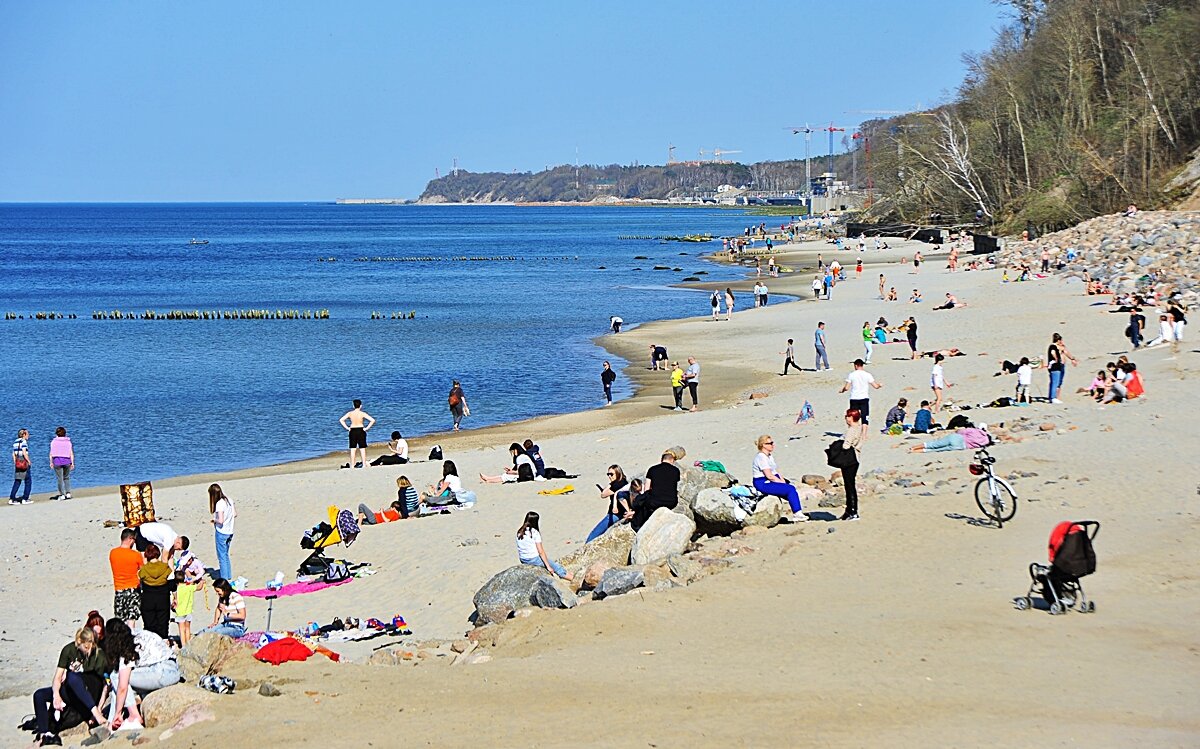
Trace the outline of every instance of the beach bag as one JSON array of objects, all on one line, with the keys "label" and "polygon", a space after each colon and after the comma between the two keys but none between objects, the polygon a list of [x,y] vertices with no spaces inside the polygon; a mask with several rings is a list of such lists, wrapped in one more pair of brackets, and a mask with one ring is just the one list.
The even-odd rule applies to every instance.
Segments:
[{"label": "beach bag", "polygon": [[14,460],[14,467],[16,472],[24,472],[29,470],[31,466],[30,462],[25,456],[16,456]]},{"label": "beach bag", "polygon": [[439,461],[443,459],[443,453],[440,445],[434,445],[429,454],[429,460],[434,461]]},{"label": "beach bag", "polygon": [[450,393],[448,397],[448,406],[453,407],[458,406],[461,402],[461,397],[457,388],[454,388]]},{"label": "beach bag", "polygon": [[476,496],[475,492],[469,490],[465,490],[455,494],[455,500],[462,505],[473,505],[476,501]]},{"label": "beach bag", "polygon": [[340,560],[336,560],[329,563],[324,572],[324,581],[328,583],[336,583],[348,579],[351,575],[345,562]]},{"label": "beach bag", "polygon": [[827,457],[827,464],[832,467],[841,469],[851,467],[858,464],[857,456],[853,448],[846,448],[844,444],[843,440],[839,439],[830,444],[825,450]]},{"label": "beach bag", "polygon": [[544,478],[549,479],[567,479],[576,478],[579,476],[570,474],[563,470],[555,467],[549,467],[545,469]]}]

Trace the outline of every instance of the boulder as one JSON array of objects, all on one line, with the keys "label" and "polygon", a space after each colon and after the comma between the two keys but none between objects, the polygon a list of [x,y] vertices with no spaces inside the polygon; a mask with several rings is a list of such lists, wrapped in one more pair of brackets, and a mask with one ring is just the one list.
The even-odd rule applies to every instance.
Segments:
[{"label": "boulder", "polygon": [[599,537],[579,548],[560,560],[561,564],[574,574],[579,574],[596,562],[607,562],[609,566],[622,566],[629,563],[630,553],[637,535],[628,524],[620,524],[612,527]]},{"label": "boulder", "polygon": [[629,566],[609,569],[605,572],[595,592],[595,597],[601,599],[605,597],[624,594],[644,584],[645,579],[643,568],[638,566]]},{"label": "boulder", "polygon": [[192,706],[209,706],[220,699],[219,695],[189,684],[180,683],[152,692],[144,698],[140,707],[146,728],[174,723]]},{"label": "boulder", "polygon": [[694,517],[692,508],[700,492],[707,488],[725,489],[737,482],[731,474],[712,471],[705,471],[695,466],[688,466],[681,469],[681,479],[678,486],[678,503],[676,511],[689,517]]},{"label": "boulder", "polygon": [[503,621],[514,611],[532,604],[532,595],[536,583],[541,580],[548,580],[552,577],[545,569],[528,565],[519,565],[506,569],[494,576],[477,591],[473,598],[476,611],[476,624],[485,624]]},{"label": "boulder", "polygon": [[583,583],[582,587],[586,589],[594,589],[606,571],[616,566],[607,560],[599,560],[589,565],[583,572]]},{"label": "boulder", "polygon": [[190,726],[198,723],[217,720],[213,707],[209,705],[196,703],[188,706],[169,728],[162,732],[159,740],[168,740],[176,733]]},{"label": "boulder", "polygon": [[692,506],[693,514],[697,528],[701,533],[712,536],[717,535],[727,535],[740,528],[747,518],[747,513],[724,490],[716,488],[705,488],[699,492]]},{"label": "boulder", "polygon": [[687,453],[685,448],[681,446],[674,446],[666,449],[664,452],[668,452],[672,454],[677,462],[681,461],[686,457]]},{"label": "boulder", "polygon": [[639,565],[650,563],[684,551],[696,530],[696,523],[684,515],[659,507],[638,532],[630,556],[632,564]]},{"label": "boulder", "polygon": [[815,474],[805,474],[801,479],[801,483],[809,487],[812,487],[822,491],[830,491],[830,482],[823,476]]},{"label": "boulder", "polygon": [[240,645],[228,636],[215,633],[204,633],[192,637],[187,645],[180,653],[178,659],[181,672],[186,682],[194,683],[202,676],[217,672],[222,661]]},{"label": "boulder", "polygon": [[666,590],[680,585],[674,581],[668,563],[664,560],[657,565],[646,565],[643,569],[643,583],[644,587],[654,590]]},{"label": "boulder", "polygon": [[569,583],[561,578],[547,576],[534,582],[531,594],[531,602],[536,606],[542,608],[561,609],[574,607],[578,601],[578,597]]},{"label": "boulder", "polygon": [[773,496],[766,496],[759,500],[753,513],[745,521],[746,527],[757,527],[770,528],[778,525],[785,514],[790,513],[790,508],[784,500]]},{"label": "boulder", "polygon": [[826,494],[822,489],[805,485],[801,485],[796,487],[798,495],[803,506],[811,502],[817,501]]},{"label": "boulder", "polygon": [[689,584],[702,577],[706,574],[704,567],[697,562],[684,555],[675,554],[667,557],[667,564],[670,571],[675,577],[685,584]]}]

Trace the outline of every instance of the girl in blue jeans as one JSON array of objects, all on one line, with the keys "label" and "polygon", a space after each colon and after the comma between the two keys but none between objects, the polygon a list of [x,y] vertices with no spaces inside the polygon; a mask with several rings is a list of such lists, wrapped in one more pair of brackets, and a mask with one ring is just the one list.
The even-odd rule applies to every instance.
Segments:
[{"label": "girl in blue jeans", "polygon": [[561,565],[549,559],[544,550],[539,529],[539,514],[534,511],[528,512],[522,525],[517,532],[517,548],[520,563],[544,568],[552,574],[569,581],[574,577]]},{"label": "girl in blue jeans", "polygon": [[1058,396],[1060,392],[1065,374],[1065,360],[1069,360],[1073,366],[1078,366],[1078,361],[1068,350],[1060,333],[1054,333],[1048,350],[1045,365],[1049,371],[1049,381],[1048,400],[1053,403],[1062,403]]},{"label": "girl in blue jeans", "polygon": [[234,523],[237,513],[232,501],[225,496],[219,484],[214,483],[208,488],[210,511],[215,531],[215,545],[220,577],[228,580],[233,578],[229,553],[234,531]]}]

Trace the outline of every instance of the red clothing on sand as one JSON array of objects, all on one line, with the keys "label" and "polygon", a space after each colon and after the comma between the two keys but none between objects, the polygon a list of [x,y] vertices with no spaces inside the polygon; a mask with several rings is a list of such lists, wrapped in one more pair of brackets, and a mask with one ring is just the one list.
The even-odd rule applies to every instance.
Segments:
[{"label": "red clothing on sand", "polygon": [[292,637],[285,637],[265,645],[254,654],[255,659],[275,665],[290,661],[305,661],[314,654],[312,650]]},{"label": "red clothing on sand", "polygon": [[1068,534],[1074,532],[1081,531],[1082,527],[1070,521],[1064,521],[1055,526],[1050,536],[1048,547],[1048,557],[1050,562],[1053,563],[1056,555]]}]

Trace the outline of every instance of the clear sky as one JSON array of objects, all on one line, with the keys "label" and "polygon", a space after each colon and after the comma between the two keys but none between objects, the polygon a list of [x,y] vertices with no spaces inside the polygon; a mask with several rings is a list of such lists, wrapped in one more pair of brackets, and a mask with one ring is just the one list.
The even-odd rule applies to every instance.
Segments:
[{"label": "clear sky", "polygon": [[[0,0],[0,201],[321,200],[343,197],[416,197],[429,179],[457,164],[473,171],[532,171],[581,159],[581,163],[665,163],[670,142],[679,158],[695,158],[699,148],[740,149],[733,158],[746,162],[802,156],[803,141],[783,128],[807,122],[852,126],[867,116],[849,110],[904,110],[945,100],[963,78],[962,52],[985,50],[1005,20],[990,0],[800,0],[736,3],[701,0],[590,3],[554,1],[426,2],[402,0],[205,2]],[[813,153],[825,153],[827,140],[814,135]]]}]

